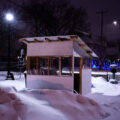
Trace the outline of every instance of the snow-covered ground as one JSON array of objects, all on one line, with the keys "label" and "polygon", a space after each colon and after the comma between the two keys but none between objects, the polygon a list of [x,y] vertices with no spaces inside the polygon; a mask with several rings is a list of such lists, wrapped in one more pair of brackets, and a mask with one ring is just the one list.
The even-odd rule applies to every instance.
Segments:
[{"label": "snow-covered ground", "polygon": [[[92,71],[92,75],[112,75],[112,73],[108,71]],[[116,75],[120,75],[120,72],[116,72]]]},{"label": "snow-covered ground", "polygon": [[0,84],[0,120],[58,120],[110,120],[119,120],[120,118],[120,84],[115,85],[108,82],[103,78],[101,77],[92,77],[92,94],[89,94],[85,96],[78,95],[65,90],[54,90],[42,89],[44,90],[36,89],[26,89],[25,86],[25,82],[24,75],[20,76],[18,73],[14,73],[16,81],[10,80],[5,80],[5,76],[3,73],[6,74],[5,72],[2,72],[2,74],[0,73],[4,78],[0,78],[1,79]]},{"label": "snow-covered ground", "polygon": [[6,78],[7,72],[3,71],[4,72],[0,72],[0,85],[3,86],[12,86],[16,88],[17,90],[21,90],[25,88],[25,81],[24,74],[19,75],[21,74],[20,73],[14,72],[13,72],[15,80],[5,80]]},{"label": "snow-covered ground", "polygon": [[109,82],[108,82],[102,77],[92,77],[92,94],[85,95],[88,97],[96,101],[100,105],[102,109],[105,109],[103,110],[107,112],[106,113],[107,117],[103,119],[106,120],[119,120],[120,118],[120,113],[119,115],[120,109],[120,82],[117,83],[119,84],[113,84]]},{"label": "snow-covered ground", "polygon": [[117,84],[113,84],[109,82],[108,82],[102,77],[92,77],[92,93],[102,93],[104,95],[112,96],[116,96],[120,95],[120,82]]}]

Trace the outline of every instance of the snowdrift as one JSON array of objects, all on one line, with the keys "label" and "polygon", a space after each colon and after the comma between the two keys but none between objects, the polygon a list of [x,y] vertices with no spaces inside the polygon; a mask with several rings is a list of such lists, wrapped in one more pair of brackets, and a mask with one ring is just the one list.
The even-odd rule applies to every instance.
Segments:
[{"label": "snowdrift", "polygon": [[80,95],[74,94],[70,92],[62,90],[33,90],[29,89],[20,91],[19,92],[13,87],[0,86],[0,120],[97,120],[104,119],[106,116],[106,114],[98,104],[92,100],[86,97],[84,97]]}]

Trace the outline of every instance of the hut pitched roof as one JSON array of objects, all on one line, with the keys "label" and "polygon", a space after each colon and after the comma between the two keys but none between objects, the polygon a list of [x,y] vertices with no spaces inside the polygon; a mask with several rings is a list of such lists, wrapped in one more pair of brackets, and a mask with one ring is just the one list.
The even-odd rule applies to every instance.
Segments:
[{"label": "hut pitched roof", "polygon": [[55,42],[60,41],[71,41],[71,40],[75,42],[77,45],[78,46],[80,47],[80,51],[82,49],[85,53],[92,57],[98,57],[91,48],[90,49],[87,45],[79,36],[75,35],[65,35],[63,36],[49,36],[41,37],[37,37],[23,38],[19,39],[20,42],[23,42],[27,44],[32,43],[48,42],[53,42],[57,41]]}]

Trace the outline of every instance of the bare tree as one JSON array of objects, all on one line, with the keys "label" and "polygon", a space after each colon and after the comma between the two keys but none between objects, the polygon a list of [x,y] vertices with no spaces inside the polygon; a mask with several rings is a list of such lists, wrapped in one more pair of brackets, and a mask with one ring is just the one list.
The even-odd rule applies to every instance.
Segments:
[{"label": "bare tree", "polygon": [[[67,0],[50,0],[36,1],[31,0],[29,3],[23,4],[21,8],[25,11],[22,11],[22,15],[21,17],[24,22],[25,20],[26,25],[30,27],[31,31],[30,29],[31,33],[32,31],[31,35],[39,36],[48,35],[57,35],[74,34],[79,34],[78,30],[79,31],[89,31],[89,25],[87,21],[87,15],[85,11],[81,8],[76,8],[70,4],[71,3]],[[20,10],[21,12],[21,9]]]},{"label": "bare tree", "polygon": [[88,32],[90,27],[87,21],[87,15],[85,11],[81,8],[76,8],[68,1],[70,0],[28,0],[30,1],[25,0],[21,0],[21,2],[18,1],[20,0],[13,1],[15,0],[5,0],[2,4],[3,7],[0,8],[0,12],[1,10],[3,14],[0,14],[0,55],[2,54],[7,55],[7,32],[8,34],[7,28],[7,24],[4,19],[2,19],[5,12],[9,11],[13,11],[13,12],[15,15],[15,20],[11,27],[12,27],[12,35],[11,48],[15,50],[11,53],[15,55],[18,54],[15,52],[19,47],[18,39],[21,37],[36,36],[56,35],[60,35],[73,34],[81,35],[79,31],[83,31]]}]

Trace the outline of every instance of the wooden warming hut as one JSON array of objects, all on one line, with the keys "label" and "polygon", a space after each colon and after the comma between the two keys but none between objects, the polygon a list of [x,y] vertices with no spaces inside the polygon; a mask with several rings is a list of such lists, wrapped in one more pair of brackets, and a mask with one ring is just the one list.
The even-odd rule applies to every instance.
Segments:
[{"label": "wooden warming hut", "polygon": [[82,40],[79,36],[73,35],[70,35],[66,36],[53,36],[47,37],[49,36],[43,37],[39,37],[23,38],[18,41],[23,42],[27,44],[27,78],[26,76],[27,82],[27,87],[34,88],[34,85],[31,85],[32,81],[41,82],[37,87],[44,88],[45,88],[45,82],[47,85],[52,84],[59,87],[56,88],[60,89],[61,87],[74,92],[75,91],[82,94],[86,94],[90,92],[91,90],[91,60],[93,57],[97,57],[97,56]]}]

